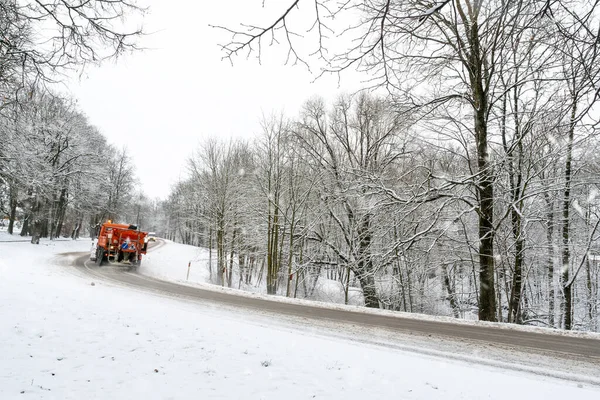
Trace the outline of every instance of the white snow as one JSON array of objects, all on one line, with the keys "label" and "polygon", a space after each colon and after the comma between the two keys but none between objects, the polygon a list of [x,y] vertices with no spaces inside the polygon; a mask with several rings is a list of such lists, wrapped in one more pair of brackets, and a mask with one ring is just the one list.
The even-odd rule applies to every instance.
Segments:
[{"label": "white snow", "polygon": [[[314,301],[315,300],[327,303],[345,304],[345,293],[343,285],[338,281],[321,277],[317,282],[315,289]],[[364,302],[362,292],[356,288],[350,287],[348,295],[348,303],[351,305],[364,306]]]},{"label": "white snow", "polygon": [[592,187],[589,192],[588,196],[587,201],[589,204],[593,204],[596,200],[598,197],[599,192],[597,188]]},{"label": "white snow", "polygon": [[18,231],[15,231],[12,235],[7,233],[7,227],[0,227],[0,242],[29,242],[31,241],[31,237],[22,237],[20,236]]},{"label": "white snow", "polygon": [[205,249],[176,243],[162,239],[154,245],[154,250],[151,245],[148,253],[144,256],[138,272],[157,278],[178,282],[186,282],[205,283],[210,281],[210,276],[208,266],[208,251]]},{"label": "white snow", "polygon": [[[508,370],[431,356],[413,354],[391,347],[376,346],[323,335],[317,327],[294,323],[281,323],[273,316],[250,315],[224,307],[157,296],[102,281],[93,281],[70,266],[75,258],[89,250],[90,240],[55,242],[44,241],[37,246],[26,243],[0,243],[0,399],[282,399],[432,399],[493,399],[520,398],[558,399],[575,397],[579,400],[600,398],[600,387],[548,378],[512,370]],[[168,243],[162,250],[168,255],[175,247]],[[160,259],[158,250],[147,259]]]},{"label": "white snow", "polygon": [[572,204],[574,209],[578,213],[581,218],[585,219],[586,217],[585,212],[577,199],[575,199]]},{"label": "white snow", "polygon": [[448,1],[444,1],[440,3],[434,3],[430,8],[425,11],[420,15],[419,16],[419,20],[421,21],[426,18],[433,14],[439,10],[444,7],[447,2]]}]

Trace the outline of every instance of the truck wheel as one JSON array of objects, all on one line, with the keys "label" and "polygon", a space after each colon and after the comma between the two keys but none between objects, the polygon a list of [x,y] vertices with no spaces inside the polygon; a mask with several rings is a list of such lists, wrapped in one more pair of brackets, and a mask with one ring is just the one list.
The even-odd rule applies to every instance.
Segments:
[{"label": "truck wheel", "polygon": [[96,260],[95,262],[97,266],[101,266],[103,261],[104,256],[104,252],[102,248],[98,248],[96,252]]}]

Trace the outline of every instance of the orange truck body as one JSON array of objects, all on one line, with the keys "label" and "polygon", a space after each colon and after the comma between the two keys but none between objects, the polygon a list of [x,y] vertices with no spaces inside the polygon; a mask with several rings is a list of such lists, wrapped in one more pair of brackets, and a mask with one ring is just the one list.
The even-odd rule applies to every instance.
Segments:
[{"label": "orange truck body", "polygon": [[146,254],[147,246],[145,239],[148,233],[143,231],[138,230],[136,226],[132,225],[107,222],[102,225],[98,234],[98,239],[96,247],[96,259],[98,266],[105,260],[119,262],[124,261],[128,261],[139,264],[142,258],[142,255]]}]

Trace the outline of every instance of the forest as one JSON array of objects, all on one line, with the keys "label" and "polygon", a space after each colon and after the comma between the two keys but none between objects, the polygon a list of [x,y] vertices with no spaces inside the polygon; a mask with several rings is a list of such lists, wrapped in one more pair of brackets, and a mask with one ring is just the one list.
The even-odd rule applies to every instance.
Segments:
[{"label": "forest", "polygon": [[140,29],[123,26],[122,19],[124,15],[134,16],[143,12],[138,6],[122,1],[99,0],[81,3],[58,0],[50,2],[3,0],[0,4],[0,203],[1,225],[8,233],[31,237],[32,243],[38,243],[40,237],[55,238],[89,236],[97,223],[105,219],[119,217],[143,223],[143,210],[152,209],[153,203],[138,189],[133,162],[126,149],[108,143],[104,135],[89,122],[85,114],[65,88],[65,83],[69,75],[83,72],[86,65],[95,65],[136,49],[136,40],[142,33]]},{"label": "forest", "polygon": [[[369,74],[365,90],[333,99],[309,98],[298,115],[263,115],[262,129],[251,142],[207,139],[189,158],[190,177],[177,185],[165,205],[167,238],[216,250],[214,282],[224,285],[260,284],[264,276],[268,293],[309,298],[319,278],[337,280],[344,289],[346,303],[354,292],[367,307],[579,330],[598,331],[599,279],[598,141],[600,84],[600,21],[597,1],[444,1],[437,3],[404,0],[331,2],[295,0],[274,17],[271,24],[244,23],[239,29],[216,26],[230,35],[231,40],[220,45],[227,60],[253,53],[259,58],[273,45],[286,48],[289,62],[301,66],[321,65],[321,75],[332,74],[343,78],[350,69]],[[354,19],[349,28],[341,27],[344,17]],[[302,5],[310,5],[313,13],[301,12]]]}]

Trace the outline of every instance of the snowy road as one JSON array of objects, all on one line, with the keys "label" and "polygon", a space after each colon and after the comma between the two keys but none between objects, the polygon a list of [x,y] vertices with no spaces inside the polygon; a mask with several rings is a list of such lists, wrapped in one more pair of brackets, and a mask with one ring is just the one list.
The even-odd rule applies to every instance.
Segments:
[{"label": "snowy road", "polygon": [[506,345],[513,349],[546,354],[551,353],[558,357],[600,364],[600,341],[589,338],[547,334],[482,326],[458,324],[436,321],[421,320],[392,316],[381,315],[272,301],[199,288],[156,279],[129,271],[121,267],[106,266],[96,267],[87,254],[76,259],[75,266],[81,271],[97,279],[102,279],[126,285],[134,288],[156,292],[172,296],[189,298],[194,300],[281,314],[312,320],[326,320],[344,324],[378,328],[396,332],[400,331],[424,335],[434,335],[448,338],[479,342],[483,344]]}]

